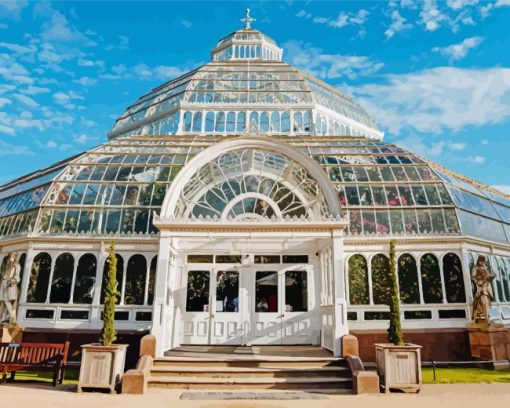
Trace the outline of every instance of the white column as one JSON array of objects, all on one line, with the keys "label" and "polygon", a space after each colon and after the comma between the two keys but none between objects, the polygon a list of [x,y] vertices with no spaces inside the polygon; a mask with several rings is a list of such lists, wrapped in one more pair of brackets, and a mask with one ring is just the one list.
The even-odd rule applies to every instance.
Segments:
[{"label": "white column", "polygon": [[19,304],[26,303],[26,299],[30,280],[31,276],[31,269],[34,257],[35,257],[36,253],[33,249],[29,247],[27,251],[24,268],[23,275],[23,279],[21,287],[21,291],[19,299]]},{"label": "white column", "polygon": [[469,254],[467,249],[462,244],[462,248],[460,256],[463,271],[463,275],[465,291],[467,308],[466,313],[467,311],[466,317],[468,322],[470,322],[472,318],[471,319],[472,310],[471,306],[473,303],[473,296],[471,276],[471,271],[469,265]]},{"label": "white column", "polygon": [[171,311],[166,306],[166,297],[168,289],[169,268],[171,259],[171,253],[170,249],[172,244],[172,238],[166,235],[163,230],[160,240],[156,274],[156,283],[153,306],[153,321],[151,334],[155,336],[157,340],[156,356],[162,357],[165,351],[173,346],[172,342],[174,334],[174,325],[172,321]]},{"label": "white column", "polygon": [[347,319],[347,305],[346,296],[345,273],[343,257],[343,231],[333,231],[332,236],[333,279],[334,290],[333,292],[334,310],[334,356],[340,356],[342,352],[341,347],[341,340],[342,336],[348,334]]},{"label": "white column", "polygon": [[80,254],[72,253],[73,259],[74,259],[73,270],[72,280],[71,287],[70,292],[71,290],[69,304],[73,304],[74,302],[74,290],[76,282],[77,274],[77,270],[80,257],[84,254]]}]

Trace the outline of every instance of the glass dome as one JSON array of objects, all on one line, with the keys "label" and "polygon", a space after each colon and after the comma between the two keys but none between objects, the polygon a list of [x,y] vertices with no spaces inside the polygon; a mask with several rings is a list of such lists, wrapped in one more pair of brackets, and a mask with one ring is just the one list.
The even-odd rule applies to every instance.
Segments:
[{"label": "glass dome", "polygon": [[318,79],[282,61],[283,50],[277,46],[276,42],[260,32],[249,27],[235,32],[222,39],[212,51],[212,61],[176,79],[157,87],[130,106],[117,120],[108,137],[113,138],[133,135],[218,134],[226,135],[253,132],[266,134],[341,135],[363,136],[380,140],[384,136],[367,112],[348,95]]},{"label": "glass dome", "polygon": [[[510,199],[494,190],[452,172],[435,163],[429,162],[395,145],[362,137],[334,136],[326,138],[318,136],[276,136],[272,138],[303,152],[315,160],[327,174],[337,193],[342,210],[350,215],[349,236],[455,236],[464,235],[502,243],[510,242]],[[42,171],[5,185],[0,190],[2,215],[0,219],[0,234],[5,237],[29,233],[45,234],[118,235],[145,235],[158,234],[152,223],[154,213],[159,213],[167,190],[177,174],[195,155],[218,142],[227,140],[224,136],[134,136],[115,139],[85,153]],[[272,206],[268,211],[304,215],[302,195],[297,194],[284,209]],[[209,197],[203,189],[203,194],[192,199],[207,211],[215,213]],[[229,181],[227,157],[223,157],[217,164]],[[234,217],[242,213],[233,208],[229,215]],[[217,183],[208,187],[214,191]]]}]

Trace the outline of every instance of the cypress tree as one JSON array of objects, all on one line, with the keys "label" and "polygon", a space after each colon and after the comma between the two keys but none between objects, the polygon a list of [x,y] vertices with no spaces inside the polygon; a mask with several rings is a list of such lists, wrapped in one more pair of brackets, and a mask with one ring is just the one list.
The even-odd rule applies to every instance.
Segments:
[{"label": "cypress tree", "polygon": [[107,260],[108,265],[107,278],[105,289],[104,303],[103,326],[100,339],[100,343],[104,346],[109,346],[116,340],[115,319],[115,305],[120,294],[118,291],[118,284],[116,275],[117,273],[117,261],[115,253],[115,247],[114,242],[112,242],[109,249],[109,254]]},{"label": "cypress tree", "polygon": [[400,346],[405,344],[401,327],[400,308],[399,287],[398,289],[397,274],[396,243],[393,239],[390,243],[389,263],[390,269],[390,300],[389,304],[390,310],[390,322],[388,330],[388,341],[393,344]]}]

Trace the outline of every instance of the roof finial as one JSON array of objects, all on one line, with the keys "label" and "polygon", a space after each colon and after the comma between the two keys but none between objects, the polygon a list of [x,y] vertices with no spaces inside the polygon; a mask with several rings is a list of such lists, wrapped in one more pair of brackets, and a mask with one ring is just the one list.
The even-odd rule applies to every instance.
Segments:
[{"label": "roof finial", "polygon": [[250,15],[250,8],[247,8],[246,11],[246,15],[241,21],[245,23],[245,25],[244,29],[251,29],[251,23],[257,20],[253,18]]}]

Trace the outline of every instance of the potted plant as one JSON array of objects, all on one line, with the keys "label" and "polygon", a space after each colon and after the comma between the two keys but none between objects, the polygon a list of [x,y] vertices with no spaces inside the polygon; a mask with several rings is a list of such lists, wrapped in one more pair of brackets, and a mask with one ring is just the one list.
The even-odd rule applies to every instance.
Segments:
[{"label": "potted plant", "polygon": [[107,259],[108,267],[104,297],[104,301],[103,326],[99,343],[95,343],[82,345],[82,356],[80,370],[79,382],[77,391],[81,392],[83,388],[102,388],[109,389],[111,393],[115,393],[124,373],[124,369],[127,345],[119,344],[112,344],[116,340],[115,319],[115,305],[120,295],[116,276],[117,272],[117,263],[114,242],[112,242],[109,249],[109,254]]},{"label": "potted plant", "polygon": [[386,393],[393,389],[398,389],[404,391],[412,391],[419,392],[422,380],[421,373],[421,356],[420,352],[421,346],[404,342],[403,334],[401,326],[400,303],[399,289],[397,278],[396,242],[391,240],[390,245],[389,270],[390,276],[389,295],[390,321],[388,331],[388,343],[375,344],[376,350],[376,361],[377,371],[381,380],[380,382]]}]

